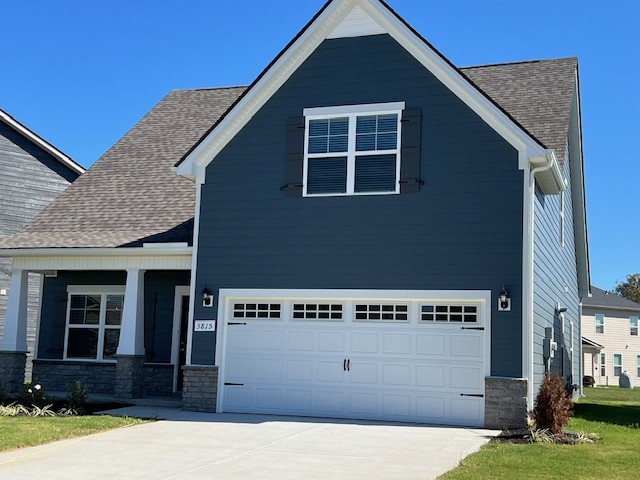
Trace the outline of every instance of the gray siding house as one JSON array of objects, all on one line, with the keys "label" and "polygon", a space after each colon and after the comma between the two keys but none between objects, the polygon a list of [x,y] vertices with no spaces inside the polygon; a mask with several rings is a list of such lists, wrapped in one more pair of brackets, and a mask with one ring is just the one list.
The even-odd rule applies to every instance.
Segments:
[{"label": "gray siding house", "polygon": [[[23,125],[7,113],[0,109],[0,190],[0,239],[6,238],[16,233],[29,221],[39,213],[59,194],[85,170],[59,150]],[[38,306],[40,295],[40,276],[34,273],[29,276],[27,299],[27,333],[26,348],[28,355],[26,376],[31,377],[31,359],[34,353]],[[11,280],[12,262],[10,258],[0,258],[0,332],[3,328]]]},{"label": "gray siding house", "polygon": [[[172,91],[50,207],[18,234],[0,243],[0,254],[15,257],[14,277],[37,269],[57,273],[44,281],[35,375],[51,389],[63,389],[70,379],[83,379],[92,391],[130,399],[150,395],[180,395],[186,410],[245,412],[501,427],[523,425],[545,371],[560,372],[570,385],[580,379],[580,298],[589,292],[577,59],[571,58],[457,68],[380,0],[333,0],[328,2],[249,87]],[[569,347],[545,356],[545,336]],[[22,362],[20,355],[5,354],[3,362]]]}]

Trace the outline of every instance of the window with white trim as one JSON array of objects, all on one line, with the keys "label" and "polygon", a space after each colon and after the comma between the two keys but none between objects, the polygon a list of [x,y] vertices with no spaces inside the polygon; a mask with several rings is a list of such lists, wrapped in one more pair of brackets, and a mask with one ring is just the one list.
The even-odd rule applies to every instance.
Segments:
[{"label": "window with white trim", "polygon": [[408,305],[404,304],[397,305],[395,304],[355,304],[355,321],[391,321],[408,322]]},{"label": "window with white trim", "polygon": [[595,317],[595,333],[600,334],[604,334],[604,315],[602,314],[596,314]]},{"label": "window with white trim", "polygon": [[234,303],[233,312],[233,317],[236,319],[251,319],[255,318],[262,319],[281,319],[281,303],[257,302],[252,302],[250,303]]},{"label": "window with white trim", "polygon": [[453,305],[421,305],[421,322],[431,322],[470,323],[478,323],[478,306],[455,304]]},{"label": "window with white trim", "polygon": [[606,374],[606,357],[605,353],[600,353],[599,358],[599,362],[600,376],[605,378]]},{"label": "window with white trim", "polygon": [[124,288],[114,287],[109,291],[88,289],[84,292],[71,287],[69,288],[64,358],[69,359],[105,361],[103,360],[114,360],[119,341],[124,301]]},{"label": "window with white trim", "polygon": [[293,319],[298,320],[306,319],[307,320],[343,320],[343,304],[315,303],[293,303]]},{"label": "window with white trim", "polygon": [[622,372],[622,355],[620,354],[614,354],[613,357],[613,364],[614,376],[620,376]]},{"label": "window with white trim", "polygon": [[400,192],[400,154],[401,120],[404,102],[395,103],[304,109],[306,127],[304,163],[303,196],[335,196],[377,194],[396,194]]},{"label": "window with white trim", "polygon": [[638,336],[638,316],[631,316],[629,320],[630,320],[630,335],[633,336]]}]

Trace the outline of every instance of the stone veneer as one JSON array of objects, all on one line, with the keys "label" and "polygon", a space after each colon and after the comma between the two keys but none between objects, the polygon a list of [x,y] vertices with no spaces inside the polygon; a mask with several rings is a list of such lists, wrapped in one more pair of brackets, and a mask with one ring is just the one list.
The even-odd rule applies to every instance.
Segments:
[{"label": "stone veneer", "polygon": [[527,380],[520,378],[485,377],[485,427],[493,429],[516,428],[527,427]]},{"label": "stone veneer", "polygon": [[188,411],[207,412],[215,412],[216,408],[218,373],[218,366],[183,366],[183,382],[182,395],[183,409]]},{"label": "stone veneer", "polygon": [[145,396],[172,396],[173,393],[174,364],[145,364],[144,367],[143,390]]},{"label": "stone veneer", "polygon": [[116,370],[116,363],[105,363],[74,361],[46,360],[33,360],[33,380],[42,384],[46,391],[66,392],[70,383],[77,380],[82,382],[86,386],[90,394],[115,394]]},{"label": "stone veneer", "polygon": [[25,377],[25,373],[27,357],[26,352],[0,352],[0,387],[3,391],[3,393],[11,397],[17,397],[21,392]]},{"label": "stone veneer", "polygon": [[144,396],[144,369],[145,357],[141,356],[117,355],[116,372],[115,393],[116,397],[125,399],[138,398]]}]

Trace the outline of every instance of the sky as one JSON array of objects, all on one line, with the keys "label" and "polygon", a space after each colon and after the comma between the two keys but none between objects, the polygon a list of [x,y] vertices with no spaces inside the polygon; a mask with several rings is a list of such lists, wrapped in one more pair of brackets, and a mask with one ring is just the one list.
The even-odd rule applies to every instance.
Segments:
[{"label": "sky", "polygon": [[[169,91],[176,89],[248,85],[323,5],[325,0],[181,0],[23,0],[0,0],[4,46],[0,64],[0,108],[86,167],[91,165]],[[589,242],[592,284],[610,290],[628,274],[640,272],[640,217],[639,212],[640,160],[635,142],[640,134],[640,66],[638,51],[640,44],[640,2],[629,0],[606,2],[587,0],[539,0],[532,2],[505,0],[387,0],[395,10],[455,65],[461,66],[574,56],[579,58]]]}]

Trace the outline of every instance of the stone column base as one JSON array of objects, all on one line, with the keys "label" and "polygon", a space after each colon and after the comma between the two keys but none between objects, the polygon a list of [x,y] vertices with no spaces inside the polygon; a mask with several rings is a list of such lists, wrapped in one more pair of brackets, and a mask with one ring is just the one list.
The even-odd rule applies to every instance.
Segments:
[{"label": "stone column base", "polygon": [[11,398],[18,398],[22,391],[22,387],[25,380],[25,375],[27,352],[0,352],[0,389],[6,395]]},{"label": "stone column base", "polygon": [[183,384],[182,393],[183,409],[188,411],[205,412],[216,412],[218,370],[218,366],[183,366]]},{"label": "stone column base", "polygon": [[485,377],[485,428],[495,429],[516,428],[525,428],[527,425],[527,416],[528,412],[527,403],[527,379],[517,378],[491,377]]},{"label": "stone column base", "polygon": [[144,370],[145,356],[135,356],[117,355],[116,377],[115,392],[116,397],[125,399],[138,398],[142,397],[144,392]]}]

